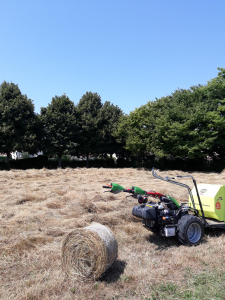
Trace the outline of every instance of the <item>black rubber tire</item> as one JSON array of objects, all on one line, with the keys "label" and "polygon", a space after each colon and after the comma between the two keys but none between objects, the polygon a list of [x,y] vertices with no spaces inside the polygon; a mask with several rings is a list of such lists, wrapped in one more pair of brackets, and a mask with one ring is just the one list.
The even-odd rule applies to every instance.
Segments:
[{"label": "black rubber tire", "polygon": [[181,243],[188,246],[194,246],[198,245],[201,241],[204,235],[204,227],[201,221],[196,217],[192,215],[188,214],[186,214],[179,219],[177,228],[178,234],[178,238]]}]

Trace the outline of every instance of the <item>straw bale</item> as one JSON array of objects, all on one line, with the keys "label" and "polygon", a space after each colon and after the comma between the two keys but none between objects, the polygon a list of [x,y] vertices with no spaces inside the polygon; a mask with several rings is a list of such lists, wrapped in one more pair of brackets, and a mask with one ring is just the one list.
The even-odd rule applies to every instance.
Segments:
[{"label": "straw bale", "polygon": [[98,279],[113,263],[116,260],[118,252],[118,246],[115,237],[110,229],[105,226],[98,223],[92,223],[91,225],[84,228],[81,228],[74,230],[67,235],[63,241],[62,246],[62,266],[65,273],[70,277],[85,281]]}]

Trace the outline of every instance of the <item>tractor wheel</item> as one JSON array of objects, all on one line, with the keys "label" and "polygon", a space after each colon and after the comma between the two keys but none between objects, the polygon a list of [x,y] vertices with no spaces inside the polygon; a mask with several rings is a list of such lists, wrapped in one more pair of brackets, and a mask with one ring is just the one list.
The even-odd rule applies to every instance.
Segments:
[{"label": "tractor wheel", "polygon": [[185,245],[191,246],[195,246],[199,244],[201,241],[203,237],[204,233],[204,227],[201,221],[196,217],[192,215],[188,214],[187,214],[183,216],[182,216],[180,220],[178,222],[178,226],[177,228],[179,241]]}]

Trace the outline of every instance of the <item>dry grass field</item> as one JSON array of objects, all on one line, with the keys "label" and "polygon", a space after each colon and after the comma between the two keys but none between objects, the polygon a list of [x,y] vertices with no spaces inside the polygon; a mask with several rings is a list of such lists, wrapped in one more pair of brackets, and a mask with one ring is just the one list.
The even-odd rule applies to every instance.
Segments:
[{"label": "dry grass field", "polygon": [[[141,220],[131,216],[132,207],[138,202],[131,197],[127,198],[125,193],[114,195],[110,193],[103,193],[102,185],[108,183],[115,182],[127,188],[135,185],[147,190],[154,190],[174,197],[181,202],[187,201],[188,197],[186,189],[155,179],[148,170],[124,169],[87,169],[83,168],[69,169],[19,171],[21,170],[1,171],[0,176],[1,187],[0,194],[0,299],[141,299],[225,299],[225,231],[219,230],[208,230],[201,244],[196,247],[186,247],[179,244],[175,238],[160,237],[143,228]],[[108,226],[116,236],[119,248],[119,255],[117,260],[100,280],[90,283],[78,282],[72,279],[66,278],[61,269],[61,248],[63,236],[74,229],[88,226],[92,221]],[[208,183],[221,184],[225,183],[225,171],[220,174],[214,173],[192,173],[198,183]],[[160,172],[161,176],[183,174],[179,171]],[[192,181],[188,179],[182,180],[192,187]]]}]

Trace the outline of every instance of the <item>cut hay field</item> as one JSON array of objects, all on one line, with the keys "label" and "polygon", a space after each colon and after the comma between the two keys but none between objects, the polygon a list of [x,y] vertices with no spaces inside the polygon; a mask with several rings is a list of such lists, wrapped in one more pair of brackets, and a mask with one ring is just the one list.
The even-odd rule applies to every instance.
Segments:
[{"label": "cut hay field", "polygon": [[[0,192],[0,299],[133,299],[225,299],[225,231],[219,230],[207,230],[202,243],[196,247],[186,247],[179,244],[175,238],[165,238],[156,235],[143,228],[141,220],[131,216],[132,207],[137,204],[137,200],[122,193],[115,195],[103,192],[102,184],[115,182],[127,188],[135,185],[147,190],[154,190],[174,197],[182,203],[188,200],[187,191],[180,187],[155,179],[148,170],[124,169],[87,169],[83,168],[73,169],[68,169],[59,170],[29,170],[25,171],[15,170],[0,172],[1,187]],[[93,283],[82,283],[65,277],[61,269],[61,247],[63,237],[73,229],[85,227],[92,222],[98,222],[109,227],[117,238],[119,249],[118,259],[100,280]],[[225,171],[220,174],[214,173],[192,173],[198,183],[204,183],[225,184]],[[186,174],[179,171],[160,172],[162,176],[169,175]],[[192,187],[192,181],[186,178],[184,181]]]}]

